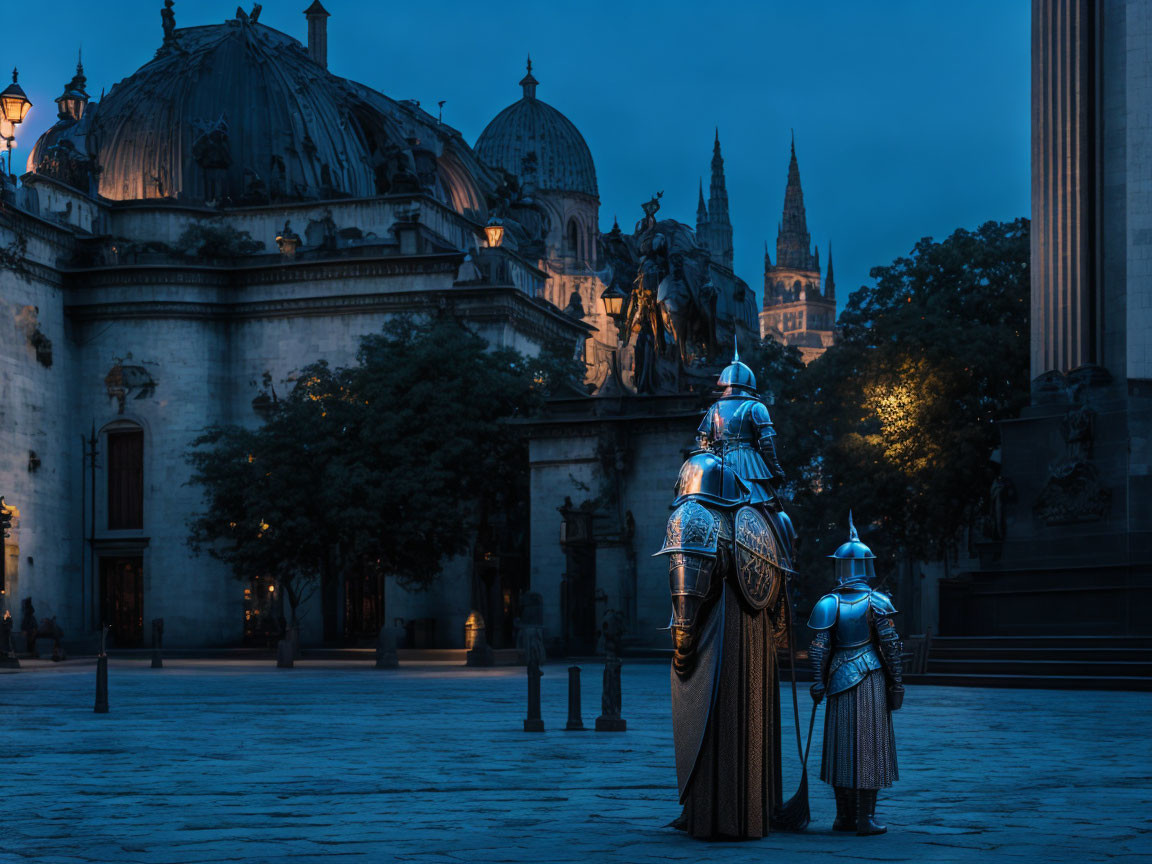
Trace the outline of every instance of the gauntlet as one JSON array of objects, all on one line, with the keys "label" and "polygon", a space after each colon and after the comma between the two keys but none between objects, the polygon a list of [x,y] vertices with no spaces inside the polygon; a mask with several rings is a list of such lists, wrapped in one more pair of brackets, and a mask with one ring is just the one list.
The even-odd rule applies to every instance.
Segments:
[{"label": "gauntlet", "polygon": [[881,657],[886,675],[889,707],[893,712],[902,706],[904,691],[902,680],[902,647],[893,623],[890,617],[878,618],[875,625]]},{"label": "gauntlet", "polygon": [[815,702],[819,703],[824,698],[826,687],[825,681],[826,671],[826,666],[829,650],[829,635],[827,630],[820,630],[814,637],[809,649],[809,655],[814,681],[810,689],[811,695]]}]

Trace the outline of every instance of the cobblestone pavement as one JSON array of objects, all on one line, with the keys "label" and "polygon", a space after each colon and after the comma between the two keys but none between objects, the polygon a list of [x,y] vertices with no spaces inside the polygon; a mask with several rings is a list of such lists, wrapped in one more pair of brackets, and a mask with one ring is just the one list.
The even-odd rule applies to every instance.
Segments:
[{"label": "cobblestone pavement", "polygon": [[[813,824],[805,835],[779,834],[748,844],[700,844],[666,827],[677,811],[665,664],[635,663],[624,667],[626,733],[565,732],[567,671],[560,665],[547,666],[543,684],[545,734],[523,733],[525,670],[422,666],[382,672],[352,664],[299,664],[295,670],[277,670],[269,663],[169,661],[163,670],[149,670],[143,662],[113,660],[110,677],[111,714],[93,714],[94,666],[73,664],[0,675],[0,787],[3,791],[0,861],[7,862],[420,862],[643,862],[861,860],[910,861],[1152,861],[1152,702],[1147,694],[911,688],[896,723],[902,781],[882,798],[878,814],[890,832],[874,839],[831,834],[832,792],[817,780],[812,783]],[[599,703],[600,666],[584,666],[584,723],[591,728]],[[794,788],[799,769],[793,741],[786,749],[785,785]],[[792,718],[790,698],[785,703],[786,729]],[[818,721],[812,761],[820,752]],[[805,721],[811,700],[802,692]]]}]

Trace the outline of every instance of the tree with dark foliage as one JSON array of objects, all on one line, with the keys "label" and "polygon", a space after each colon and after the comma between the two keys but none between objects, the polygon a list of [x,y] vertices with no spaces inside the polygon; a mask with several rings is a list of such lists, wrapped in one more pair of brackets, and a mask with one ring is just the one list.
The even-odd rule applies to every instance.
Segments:
[{"label": "tree with dark foliage", "polygon": [[899,551],[923,561],[945,556],[981,510],[995,473],[990,458],[998,443],[997,422],[1015,416],[1028,398],[1029,222],[1020,219],[1005,223],[988,222],[974,231],[958,230],[942,242],[922,238],[909,255],[870,272],[874,283],[853,293],[840,317],[838,343],[790,380],[785,376],[773,415],[781,435],[781,457],[789,475],[794,515],[802,539],[800,569],[805,579],[816,580],[809,595],[821,589],[830,572],[824,559],[841,541],[849,508],[855,509],[864,538],[879,556],[891,559]]},{"label": "tree with dark foliage", "polygon": [[355,365],[333,369],[322,361],[303,369],[287,398],[274,403],[263,425],[253,430],[234,426],[210,428],[192,444],[188,457],[194,471],[190,482],[205,488],[205,510],[190,521],[190,544],[229,564],[237,579],[271,578],[285,591],[295,625],[297,609],[323,576],[377,575],[409,588],[427,587],[438,577],[444,558],[464,552],[486,509],[513,507],[526,498],[526,461],[522,436],[507,420],[536,412],[552,388],[580,371],[573,360],[549,351],[531,360],[509,349],[488,350],[487,342],[448,317],[425,324],[397,318],[379,334],[363,337]]}]

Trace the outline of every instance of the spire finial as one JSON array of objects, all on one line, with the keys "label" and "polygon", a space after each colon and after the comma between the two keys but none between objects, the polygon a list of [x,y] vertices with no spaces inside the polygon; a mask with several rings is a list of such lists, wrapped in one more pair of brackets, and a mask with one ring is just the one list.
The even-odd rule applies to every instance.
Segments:
[{"label": "spire finial", "polygon": [[14,67],[12,74],[12,79],[13,83],[18,83],[18,68]]},{"label": "spire finial", "polygon": [[535,78],[532,73],[532,61],[529,53],[526,64],[527,70],[526,74],[519,83],[523,90],[524,98],[535,99],[536,88],[539,82]]},{"label": "spire finial", "polygon": [[793,157],[795,154],[795,140],[794,129],[790,129],[791,143],[791,150]]},{"label": "spire finial", "polygon": [[82,50],[82,43],[78,49],[78,60],[76,68],[77,74],[83,75]]},{"label": "spire finial", "polygon": [[734,330],[734,351],[732,363],[736,363],[739,362],[738,345],[738,340],[736,332]]},{"label": "spire finial", "polygon": [[849,517],[849,528],[850,534],[849,541],[860,541],[856,527],[854,526],[852,512],[850,508]]}]

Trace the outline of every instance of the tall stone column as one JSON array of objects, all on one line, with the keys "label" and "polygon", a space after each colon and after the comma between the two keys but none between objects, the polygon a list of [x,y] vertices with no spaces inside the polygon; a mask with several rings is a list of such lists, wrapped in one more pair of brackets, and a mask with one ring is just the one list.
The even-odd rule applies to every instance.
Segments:
[{"label": "tall stone column", "polygon": [[1031,378],[1052,370],[1064,372],[1085,364],[1099,362],[1099,335],[1100,329],[1096,253],[1095,112],[1095,13],[1093,0],[1033,0],[1032,57]]}]

